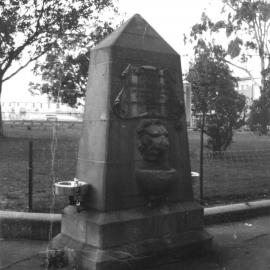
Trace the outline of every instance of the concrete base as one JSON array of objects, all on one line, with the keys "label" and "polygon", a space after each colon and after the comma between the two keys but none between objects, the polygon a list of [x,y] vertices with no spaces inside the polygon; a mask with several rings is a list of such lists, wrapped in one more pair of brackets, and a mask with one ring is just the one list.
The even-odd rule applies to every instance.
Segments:
[{"label": "concrete base", "polygon": [[0,211],[0,238],[11,239],[20,239],[43,240],[48,240],[52,237],[57,235],[61,229],[61,214],[33,213],[24,212],[4,211]]},{"label": "concrete base", "polygon": [[104,212],[88,211],[78,213],[71,207],[66,208],[62,221],[62,231],[51,243],[51,248],[65,249],[68,255],[70,265],[83,270],[145,269],[163,263],[167,263],[171,260],[185,255],[190,252],[201,250],[211,246],[211,237],[203,229],[203,210],[196,202],[185,202],[172,204],[152,209],[147,207],[143,208],[125,210],[103,213]]}]

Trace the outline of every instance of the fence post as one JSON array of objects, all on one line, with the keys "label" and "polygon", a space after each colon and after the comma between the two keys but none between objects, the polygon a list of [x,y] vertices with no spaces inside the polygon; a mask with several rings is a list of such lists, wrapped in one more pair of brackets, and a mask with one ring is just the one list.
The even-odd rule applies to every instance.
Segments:
[{"label": "fence post", "polygon": [[32,210],[32,204],[33,186],[33,182],[32,184],[33,176],[33,142],[31,141],[29,141],[28,164],[28,209],[30,213]]}]

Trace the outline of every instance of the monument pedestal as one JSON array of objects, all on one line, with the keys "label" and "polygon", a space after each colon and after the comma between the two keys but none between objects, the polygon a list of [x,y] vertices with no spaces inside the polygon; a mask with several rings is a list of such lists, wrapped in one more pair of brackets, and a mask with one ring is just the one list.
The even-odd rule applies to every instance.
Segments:
[{"label": "monument pedestal", "polygon": [[79,213],[71,206],[67,207],[63,215],[62,226],[62,232],[53,240],[52,244],[53,248],[61,249],[65,249],[68,255],[70,266],[75,265],[78,269],[85,270],[143,269],[173,260],[189,253],[207,248],[211,243],[211,237],[203,229],[203,209],[195,202],[177,202],[163,205],[155,208],[143,207],[134,209],[106,212],[100,212],[93,210],[89,210]]}]

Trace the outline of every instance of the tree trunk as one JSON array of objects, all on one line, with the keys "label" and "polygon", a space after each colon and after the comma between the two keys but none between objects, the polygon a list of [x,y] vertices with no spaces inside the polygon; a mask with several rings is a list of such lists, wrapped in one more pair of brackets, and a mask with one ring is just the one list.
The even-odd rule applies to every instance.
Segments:
[{"label": "tree trunk", "polygon": [[2,77],[0,74],[0,136],[1,138],[4,134],[3,129],[2,112],[1,100],[2,88],[3,83],[2,81]]},{"label": "tree trunk", "polygon": [[263,49],[261,52],[260,50],[259,57],[260,55],[261,69],[261,94],[264,94],[265,92],[265,83],[266,75],[264,71],[265,71],[265,62]]}]

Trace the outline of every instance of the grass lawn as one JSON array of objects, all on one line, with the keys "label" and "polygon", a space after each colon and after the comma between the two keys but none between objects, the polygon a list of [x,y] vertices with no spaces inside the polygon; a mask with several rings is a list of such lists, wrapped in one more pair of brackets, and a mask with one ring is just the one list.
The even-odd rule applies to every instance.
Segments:
[{"label": "grass lawn", "polygon": [[[62,180],[73,179],[75,175],[76,163],[80,130],[74,130],[70,129],[64,130],[60,129],[56,131],[56,140],[52,140],[53,134],[52,128],[41,131],[36,131],[19,128],[8,128],[4,129],[6,137],[0,139],[0,169],[1,173],[0,178],[0,209],[6,209],[23,211],[28,209],[28,169],[29,141],[33,140],[33,210],[37,212],[49,212],[51,208],[54,212],[60,212],[67,203],[67,199],[57,197],[53,200],[53,181],[58,181]],[[52,161],[53,153],[55,153],[54,161]]]},{"label": "grass lawn", "polygon": [[[260,136],[247,132],[235,132],[234,137],[234,141],[228,150],[220,157],[213,158],[213,156],[205,148],[204,161],[204,195],[205,199],[208,204],[216,204],[250,200],[260,198],[270,197],[270,136]],[[192,171],[196,171],[199,172],[199,152],[200,147],[199,132],[190,131],[189,133],[190,155]],[[194,184],[194,194],[196,198],[199,198],[199,181]]]},{"label": "grass lawn", "polygon": [[[28,209],[28,152],[29,140],[33,140],[33,160],[34,164],[33,179],[33,205],[34,211],[41,212],[50,212],[48,211],[60,212],[67,203],[67,199],[57,197],[53,199],[52,185],[53,181],[73,179],[75,174],[78,145],[80,130],[76,129],[60,129],[56,130],[57,140],[52,140],[52,129],[49,128],[43,131],[38,130],[29,130],[26,128],[12,128],[8,127],[4,130],[7,137],[0,139],[0,169],[1,173],[0,178],[0,209],[6,209],[23,211]],[[214,158],[206,151],[204,157],[204,192],[206,203],[211,205],[215,204],[249,200],[260,198],[270,197],[270,137],[266,136],[260,136],[245,132],[235,132],[234,141],[229,150],[220,158]],[[188,135],[189,137],[190,155],[192,171],[199,171],[199,151],[200,147],[199,136],[199,132],[193,131],[189,131]],[[199,199],[199,181],[193,184],[195,198]],[[52,147],[56,147],[55,156],[52,162]]]}]

